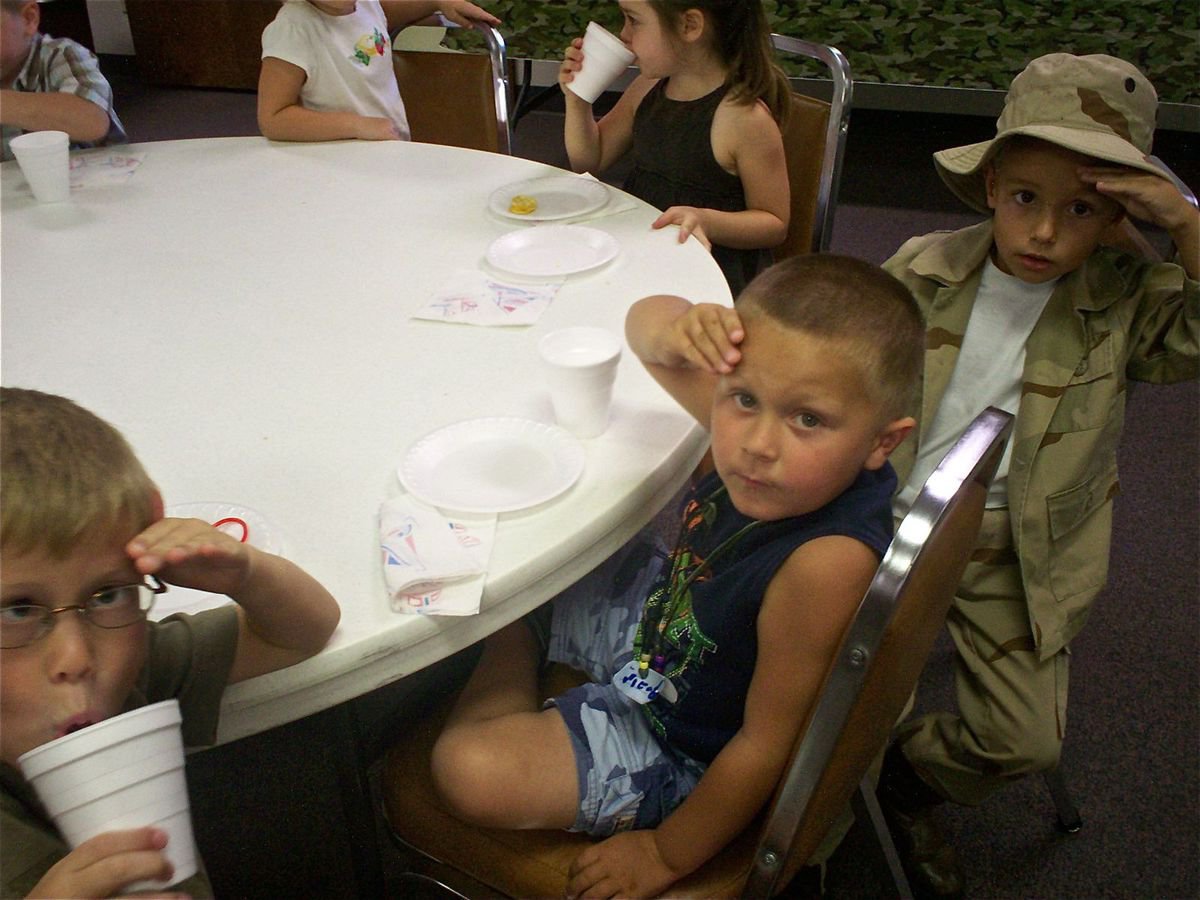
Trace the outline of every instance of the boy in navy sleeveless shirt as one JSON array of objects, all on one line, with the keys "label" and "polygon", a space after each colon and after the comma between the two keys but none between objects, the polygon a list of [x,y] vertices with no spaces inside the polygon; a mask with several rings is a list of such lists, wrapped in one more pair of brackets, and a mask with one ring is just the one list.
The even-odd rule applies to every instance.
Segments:
[{"label": "boy in navy sleeveless shirt", "polygon": [[833,654],[891,538],[891,496],[897,484],[888,457],[914,424],[905,414],[921,371],[924,341],[922,320],[907,289],[877,267],[843,256],[794,257],[767,270],[747,286],[735,309],[665,296],[646,297],[631,308],[625,328],[630,346],[657,381],[712,434],[712,449],[684,506],[681,536],[671,552],[654,552],[644,538],[632,543],[554,601],[548,656],[586,671],[594,680],[540,704],[537,631],[521,621],[487,639],[481,659],[433,752],[433,777],[448,806],[463,819],[493,827],[570,829],[604,837],[576,858],[565,894],[653,896],[702,864],[747,826],[771,796]]}]

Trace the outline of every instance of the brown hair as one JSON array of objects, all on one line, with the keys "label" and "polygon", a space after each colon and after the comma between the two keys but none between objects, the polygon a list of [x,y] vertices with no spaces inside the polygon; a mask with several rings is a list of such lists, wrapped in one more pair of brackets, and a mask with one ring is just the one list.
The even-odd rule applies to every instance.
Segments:
[{"label": "brown hair", "polygon": [[5,12],[12,14],[19,14],[23,7],[31,0],[0,0],[0,8]]},{"label": "brown hair", "polygon": [[704,14],[713,37],[713,45],[719,57],[729,70],[730,98],[736,101],[750,103],[762,99],[778,124],[783,125],[790,109],[791,87],[786,74],[775,60],[765,13],[759,0],[648,0],[667,31],[678,32],[683,14],[690,9],[697,9]]},{"label": "brown hair", "polygon": [[59,558],[68,555],[79,539],[94,529],[126,527],[139,531],[151,523],[155,514],[157,490],[124,438],[111,425],[66,398],[31,390],[0,387],[0,541],[7,550],[20,553],[40,548]]},{"label": "brown hair", "polygon": [[870,395],[877,401],[883,421],[890,421],[908,414],[922,375],[925,341],[923,317],[913,296],[900,281],[877,266],[855,258],[832,254],[806,254],[787,259],[761,272],[743,291],[736,305],[740,314],[760,313],[786,327],[845,344],[848,354],[861,365]]}]

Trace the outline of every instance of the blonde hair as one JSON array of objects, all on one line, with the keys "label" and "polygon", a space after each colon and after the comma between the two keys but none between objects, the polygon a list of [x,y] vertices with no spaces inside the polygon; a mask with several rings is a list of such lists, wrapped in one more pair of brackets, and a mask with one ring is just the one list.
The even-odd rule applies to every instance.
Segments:
[{"label": "blonde hair", "polygon": [[37,391],[0,387],[0,543],[11,552],[28,552],[38,547],[57,557],[66,557],[82,537],[96,529],[129,528],[134,534],[152,523],[159,492],[120,433],[106,422],[66,398]]},{"label": "blonde hair", "polygon": [[897,279],[877,266],[852,257],[830,254],[808,254],[789,258],[768,268],[747,285],[737,300],[738,314],[762,313],[783,326],[826,339],[844,343],[851,358],[860,365],[869,394],[877,403],[883,423],[908,414],[922,377],[925,341],[923,317],[910,291]]}]

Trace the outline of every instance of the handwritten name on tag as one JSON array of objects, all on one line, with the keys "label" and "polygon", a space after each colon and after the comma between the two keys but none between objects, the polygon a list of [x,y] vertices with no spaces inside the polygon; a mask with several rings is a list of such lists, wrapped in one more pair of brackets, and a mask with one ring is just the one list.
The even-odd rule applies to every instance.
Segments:
[{"label": "handwritten name on tag", "polygon": [[641,673],[637,660],[632,660],[612,677],[612,683],[624,694],[640,704],[645,704],[661,696],[667,702],[674,703],[678,698],[677,691],[671,681],[661,673],[651,670]]}]

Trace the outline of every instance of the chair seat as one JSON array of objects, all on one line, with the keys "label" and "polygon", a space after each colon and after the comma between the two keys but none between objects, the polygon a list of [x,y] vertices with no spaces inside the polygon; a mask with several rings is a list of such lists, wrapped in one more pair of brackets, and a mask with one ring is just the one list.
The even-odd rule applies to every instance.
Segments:
[{"label": "chair seat", "polygon": [[[442,806],[431,785],[430,754],[451,704],[446,705],[418,724],[385,754],[380,783],[385,816],[397,838],[414,849],[511,897],[563,897],[571,863],[594,839],[557,830],[514,830],[479,828],[459,821]],[[707,864],[670,888],[671,897],[711,898],[738,895],[745,880],[760,829],[750,828]],[[549,696],[580,680],[564,666],[551,665],[541,685]]]}]

